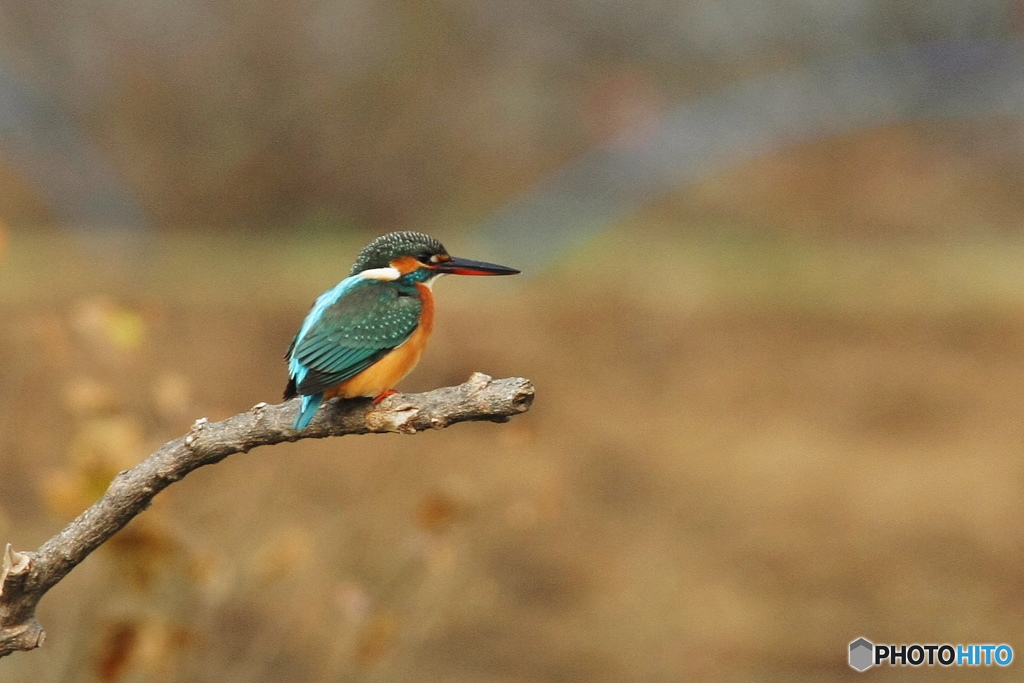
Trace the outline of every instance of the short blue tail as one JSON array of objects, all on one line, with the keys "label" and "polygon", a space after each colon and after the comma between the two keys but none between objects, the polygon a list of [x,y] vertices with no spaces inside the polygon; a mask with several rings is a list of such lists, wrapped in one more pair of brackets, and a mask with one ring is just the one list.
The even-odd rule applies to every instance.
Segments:
[{"label": "short blue tail", "polygon": [[293,428],[297,430],[305,429],[309,425],[322,402],[324,397],[322,392],[311,395],[305,395],[301,397],[301,403],[300,410],[293,424]]}]

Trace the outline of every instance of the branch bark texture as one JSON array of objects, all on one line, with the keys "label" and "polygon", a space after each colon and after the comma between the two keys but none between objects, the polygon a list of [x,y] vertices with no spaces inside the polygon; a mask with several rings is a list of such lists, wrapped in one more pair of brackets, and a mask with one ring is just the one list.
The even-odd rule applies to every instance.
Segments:
[{"label": "branch bark texture", "polygon": [[476,372],[466,383],[419,394],[397,394],[375,406],[368,400],[333,401],[320,411],[306,430],[296,431],[291,426],[298,408],[298,399],[277,405],[259,404],[249,411],[212,424],[204,418],[197,420],[188,434],[169,442],[131,469],[121,472],[98,501],[34,552],[18,552],[7,545],[0,564],[0,658],[18,650],[30,650],[42,645],[45,633],[35,617],[36,606],[44,594],[96,549],[145,509],[159,492],[197,468],[218,462],[233,453],[246,452],[256,447],[303,439],[357,434],[397,432],[410,434],[429,429],[440,429],[462,421],[504,421],[529,409],[535,392],[530,381],[521,378],[495,379]]}]

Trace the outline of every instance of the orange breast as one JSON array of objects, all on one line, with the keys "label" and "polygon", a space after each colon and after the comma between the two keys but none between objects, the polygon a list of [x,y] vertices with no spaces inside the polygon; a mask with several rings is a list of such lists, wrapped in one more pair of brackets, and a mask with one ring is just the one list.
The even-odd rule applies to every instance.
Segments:
[{"label": "orange breast", "polygon": [[362,372],[324,392],[325,399],[337,396],[345,398],[360,397],[375,397],[392,388],[416,366],[425,348],[432,330],[434,313],[434,300],[430,288],[421,283],[417,283],[423,306],[419,325],[408,340]]}]

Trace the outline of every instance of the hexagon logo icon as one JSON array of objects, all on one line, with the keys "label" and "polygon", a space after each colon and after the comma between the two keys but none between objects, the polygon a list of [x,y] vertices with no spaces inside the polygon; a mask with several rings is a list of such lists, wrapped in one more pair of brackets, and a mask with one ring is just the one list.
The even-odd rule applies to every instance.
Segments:
[{"label": "hexagon logo icon", "polygon": [[873,666],[873,643],[862,637],[852,641],[849,645],[849,665],[856,670],[862,672]]}]

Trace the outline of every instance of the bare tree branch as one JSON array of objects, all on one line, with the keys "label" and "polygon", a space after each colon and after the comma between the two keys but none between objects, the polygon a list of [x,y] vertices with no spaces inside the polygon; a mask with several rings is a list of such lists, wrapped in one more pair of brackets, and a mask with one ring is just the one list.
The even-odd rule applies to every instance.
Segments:
[{"label": "bare tree branch", "polygon": [[353,434],[397,432],[409,434],[428,429],[439,429],[462,421],[505,421],[529,409],[535,392],[531,383],[522,377],[497,380],[476,372],[466,383],[419,394],[396,394],[375,407],[368,401],[334,401],[321,410],[308,427],[299,433],[291,427],[298,405],[297,399],[280,405],[259,404],[247,412],[216,423],[198,419],[187,435],[167,443],[138,465],[117,475],[102,498],[34,552],[17,552],[8,543],[0,567],[0,658],[18,650],[30,650],[42,645],[45,633],[35,617],[36,606],[44,594],[96,549],[148,506],[157,493],[197,468],[217,462],[234,453],[286,441]]}]

